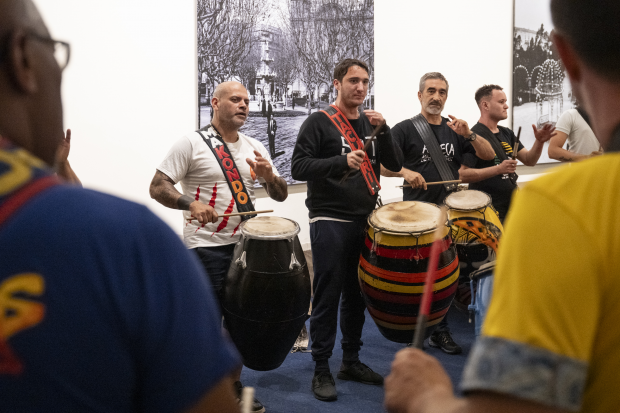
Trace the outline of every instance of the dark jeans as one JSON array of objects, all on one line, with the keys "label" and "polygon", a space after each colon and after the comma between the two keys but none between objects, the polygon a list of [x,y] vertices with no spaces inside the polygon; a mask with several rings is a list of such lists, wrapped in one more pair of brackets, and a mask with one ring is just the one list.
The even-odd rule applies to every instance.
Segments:
[{"label": "dark jeans", "polygon": [[310,224],[310,233],[314,272],[313,287],[313,303],[310,321],[310,333],[313,361],[326,360],[331,357],[336,338],[338,309],[340,303],[340,326],[343,337],[341,343],[344,354],[343,361],[356,361],[362,344],[361,338],[365,317],[364,312],[366,307],[360,291],[358,280],[358,267],[366,221],[344,222],[321,220]]},{"label": "dark jeans", "polygon": [[200,247],[192,249],[197,255],[210,279],[213,289],[220,304],[220,311],[221,309],[221,301],[224,290],[224,283],[233,255],[234,249],[236,244],[230,244],[226,245],[213,247]]}]

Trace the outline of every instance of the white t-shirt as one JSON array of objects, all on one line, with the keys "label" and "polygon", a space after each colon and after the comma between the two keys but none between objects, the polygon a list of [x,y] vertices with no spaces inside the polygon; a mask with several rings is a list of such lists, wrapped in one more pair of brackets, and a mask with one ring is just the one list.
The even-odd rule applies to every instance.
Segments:
[{"label": "white t-shirt", "polygon": [[[193,132],[178,140],[172,147],[157,169],[169,177],[176,183],[180,182],[183,194],[213,207],[218,214],[238,212],[233,196],[222,170],[214,154],[197,132]],[[184,225],[184,243],[189,248],[217,246],[235,243],[240,239],[238,228],[241,221],[240,217],[221,218],[215,223],[210,223],[203,226],[197,220],[187,221],[191,216],[190,211],[183,211]],[[279,175],[264,146],[258,141],[239,132],[238,142],[226,144],[233,158],[253,205],[255,201],[253,186],[255,182],[254,173],[246,161],[246,157],[255,160],[254,149],[272,164],[274,174]],[[201,133],[209,140],[209,134],[216,135],[212,128]]]},{"label": "white t-shirt", "polygon": [[568,135],[567,141],[569,145],[568,150],[578,154],[589,155],[593,152],[599,150],[600,145],[591,128],[576,109],[570,109],[562,114],[556,124],[556,129]]}]

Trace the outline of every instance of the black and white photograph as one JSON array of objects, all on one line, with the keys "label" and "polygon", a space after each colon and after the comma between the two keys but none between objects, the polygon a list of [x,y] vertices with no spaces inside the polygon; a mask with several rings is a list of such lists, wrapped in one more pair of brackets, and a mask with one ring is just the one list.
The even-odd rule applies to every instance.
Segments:
[{"label": "black and white photograph", "polygon": [[336,100],[336,91],[333,85],[333,72],[337,63],[346,58],[358,58],[368,63],[370,70],[370,83],[368,95],[364,103],[364,109],[374,109],[374,0],[197,0],[198,118],[198,127],[202,128],[210,123],[213,114],[211,100],[214,89],[221,82],[235,80],[245,85],[250,97],[250,114],[241,132],[260,141],[267,149],[280,175],[290,184],[301,183],[291,178],[291,159],[298,132],[303,122],[310,114],[324,109]]},{"label": "black and white photograph", "polygon": [[[532,125],[533,123],[538,128],[547,123],[555,125],[562,114],[576,105],[571,89],[569,79],[565,76],[564,69],[554,48],[550,35],[553,29],[550,11],[550,0],[515,0],[513,51],[513,128],[515,132],[521,127],[521,142],[524,147],[531,148],[535,140]],[[539,163],[553,162],[545,149],[541,155]]]}]

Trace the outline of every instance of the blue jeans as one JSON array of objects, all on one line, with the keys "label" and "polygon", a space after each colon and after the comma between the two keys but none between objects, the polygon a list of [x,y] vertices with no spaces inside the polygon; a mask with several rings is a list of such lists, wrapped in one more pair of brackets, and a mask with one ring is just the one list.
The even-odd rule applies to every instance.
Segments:
[{"label": "blue jeans", "polygon": [[226,245],[213,247],[200,247],[192,249],[197,255],[211,281],[211,284],[216,295],[221,311],[221,301],[224,290],[224,284],[234,252],[235,244],[230,244]]}]

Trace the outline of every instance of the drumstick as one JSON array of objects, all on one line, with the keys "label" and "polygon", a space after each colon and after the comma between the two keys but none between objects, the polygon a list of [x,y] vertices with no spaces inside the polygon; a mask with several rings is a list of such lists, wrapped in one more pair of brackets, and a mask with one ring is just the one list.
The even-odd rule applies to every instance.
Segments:
[{"label": "drumstick", "polygon": [[[362,150],[366,153],[373,141],[376,140],[376,137],[380,129],[382,128],[383,124],[378,124],[375,128],[372,133],[369,140],[366,142]],[[352,173],[356,171],[357,170],[349,169],[342,178],[339,183],[342,184]]]},{"label": "drumstick", "polygon": [[[461,180],[449,180],[445,181],[441,181],[431,182],[426,182],[427,186],[434,185],[452,183],[460,183],[463,181]],[[404,185],[396,186],[396,188],[400,188],[411,187],[411,184],[406,184]]]},{"label": "drumstick", "polygon": [[243,387],[242,396],[242,413],[251,413],[251,408],[253,403],[254,393],[254,388],[252,387]]},{"label": "drumstick", "polygon": [[515,160],[516,160],[520,141],[521,127],[519,127],[516,139],[515,145],[513,151],[512,159]]},{"label": "drumstick", "polygon": [[447,217],[447,207],[442,206],[439,213],[439,218],[438,225],[434,233],[434,240],[430,249],[429,260],[423,294],[419,310],[413,342],[414,348],[422,349],[426,330],[426,325],[430,311],[431,300],[433,292],[433,281],[438,268],[439,260],[439,256],[441,252],[441,245],[443,241],[442,233]]},{"label": "drumstick", "polygon": [[[268,213],[275,212],[272,210],[263,210],[261,211],[253,211],[233,213],[218,215],[218,218],[222,217],[229,217],[242,216],[259,214],[264,213]],[[187,221],[191,221],[196,219],[198,218],[192,217],[188,219],[187,220]]]}]

